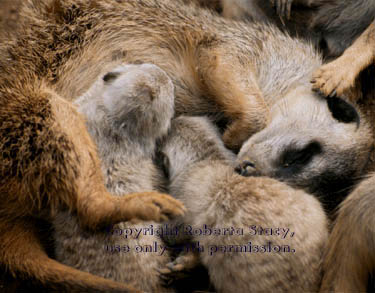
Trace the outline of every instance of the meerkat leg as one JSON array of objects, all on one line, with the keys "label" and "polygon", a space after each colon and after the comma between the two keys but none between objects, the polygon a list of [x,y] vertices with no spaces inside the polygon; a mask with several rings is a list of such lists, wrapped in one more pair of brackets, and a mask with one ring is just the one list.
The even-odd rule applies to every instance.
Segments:
[{"label": "meerkat leg", "polygon": [[[249,63],[242,66],[236,55],[227,48],[221,47],[201,48],[199,52],[199,74],[204,85],[209,94],[220,107],[224,111],[224,115],[230,119],[231,123],[226,130],[223,136],[224,143],[231,149],[238,150],[244,141],[248,139],[251,135],[261,130],[268,124],[269,118],[269,110],[264,100],[256,81],[255,75],[251,69],[255,67]],[[243,59],[242,62],[248,62]]]},{"label": "meerkat leg", "polygon": [[320,90],[325,96],[336,95],[341,96],[349,89],[353,87],[356,79],[361,71],[375,61],[375,22],[373,22],[351,46],[345,50],[342,56],[331,62],[319,68],[313,75],[312,81],[313,89]]},{"label": "meerkat leg", "polygon": [[[69,178],[64,178],[60,181],[66,181],[76,187],[77,198],[72,209],[76,208],[81,224],[92,228],[122,221],[126,221],[135,218],[142,220],[164,221],[174,216],[182,215],[184,209],[182,204],[170,196],[156,192],[146,192],[131,194],[120,197],[112,196],[105,188],[101,172],[100,164],[94,143],[92,141],[87,131],[83,120],[70,103],[65,101],[58,97],[51,98],[52,111],[58,122],[59,132],[63,131],[73,146],[75,152],[76,162],[75,166],[68,166],[72,169],[76,169],[76,174],[72,174]],[[69,157],[69,152],[65,155]]]},{"label": "meerkat leg", "polygon": [[323,267],[324,275],[321,290],[321,292],[366,292],[369,276],[375,272],[375,229],[375,220],[374,216],[375,210],[375,175],[362,183],[358,187],[343,203],[340,209],[328,243],[326,255],[324,259]]},{"label": "meerkat leg", "polygon": [[35,222],[31,220],[18,220],[10,222],[2,222],[0,225],[0,262],[5,265],[9,272],[16,278],[27,278],[41,283],[49,288],[70,292],[127,292],[131,293],[136,292],[140,292],[129,286],[109,280],[84,272],[69,267],[49,258],[43,248],[38,237],[39,237]]}]

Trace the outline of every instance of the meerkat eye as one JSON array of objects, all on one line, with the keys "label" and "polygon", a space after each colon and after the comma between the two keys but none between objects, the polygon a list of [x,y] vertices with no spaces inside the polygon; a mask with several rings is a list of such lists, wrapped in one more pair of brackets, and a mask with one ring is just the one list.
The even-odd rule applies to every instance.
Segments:
[{"label": "meerkat eye", "polygon": [[347,123],[351,123],[356,122],[358,125],[360,119],[359,115],[355,108],[351,105],[342,99],[335,97],[328,97],[327,100],[328,107],[333,117],[334,118],[340,122]]},{"label": "meerkat eye", "polygon": [[282,167],[287,168],[299,166],[300,167],[309,163],[314,156],[322,152],[321,145],[317,142],[316,141],[309,143],[305,148],[298,150],[297,149],[287,150],[284,154],[282,160]]}]

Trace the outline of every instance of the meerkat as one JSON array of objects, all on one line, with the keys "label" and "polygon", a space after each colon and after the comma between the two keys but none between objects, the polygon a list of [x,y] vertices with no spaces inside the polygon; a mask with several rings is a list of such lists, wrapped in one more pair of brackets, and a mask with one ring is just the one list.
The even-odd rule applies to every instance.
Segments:
[{"label": "meerkat", "polygon": [[[120,65],[99,78],[87,92],[75,101],[78,107],[78,111],[86,117],[86,124],[89,132],[98,148],[98,152],[102,165],[102,171],[107,189],[114,195],[120,196],[136,192],[141,192],[160,189],[164,178],[153,162],[157,140],[167,134],[174,111],[174,89],[172,81],[161,69],[154,65],[148,64],[140,65]],[[124,236],[129,229],[159,226],[154,222],[143,222],[137,223],[125,222],[117,224],[109,231],[93,232],[89,233],[81,228],[76,217],[67,212],[57,214],[54,224],[55,254],[58,261],[62,263],[87,272],[119,282],[130,284],[135,288],[147,292],[169,292],[160,282],[157,269],[165,266],[170,260],[168,251],[145,252],[141,253],[136,251],[136,247],[151,246],[155,245],[164,249],[164,245],[161,239],[155,235]]]},{"label": "meerkat", "polygon": [[[327,60],[331,61],[339,56],[339,60],[323,66],[315,72],[312,81],[314,89],[320,90],[325,96],[334,95],[342,96],[346,94],[352,99],[357,100],[362,96],[357,93],[349,93],[348,89],[353,89],[360,72],[374,62],[374,47],[373,42],[374,28],[375,2],[370,0],[271,0],[267,1],[255,0],[221,0],[221,3],[216,5],[221,7],[223,16],[230,19],[272,22],[281,29],[285,29],[294,36],[305,38],[311,41],[320,49]],[[214,5],[209,6],[210,1],[206,0],[201,6],[217,10]]]},{"label": "meerkat", "polygon": [[[254,172],[277,179],[316,195],[321,201],[327,212],[331,215],[342,199],[349,194],[351,190],[363,174],[371,151],[373,140],[369,124],[355,105],[338,97],[326,97],[317,92],[312,91],[310,82],[313,74],[322,64],[321,58],[310,46],[305,47],[305,51],[293,51],[289,44],[300,41],[289,39],[278,51],[272,46],[268,46],[267,42],[263,42],[263,50],[257,62],[263,64],[258,73],[258,82],[270,111],[270,122],[267,127],[253,135],[243,145],[239,152],[237,159],[237,171],[244,176],[251,176]],[[289,56],[292,50],[296,59]],[[269,54],[272,58],[264,59]],[[274,66],[276,59],[278,66]],[[274,78],[271,82],[269,76]]]},{"label": "meerkat", "polygon": [[[301,3],[309,7],[318,7],[314,12],[309,25],[309,29],[319,34],[319,40],[325,56],[331,59],[339,57],[339,58],[321,67],[314,73],[312,81],[314,88],[321,91],[324,95],[329,96],[335,95],[342,96],[347,93],[349,89],[353,88],[360,72],[370,65],[374,64],[375,58],[374,47],[375,49],[374,38],[375,1],[369,0],[351,0],[347,1],[339,0],[303,0],[293,1],[278,0],[270,2],[275,2],[279,15],[289,18],[292,4],[297,3]],[[360,95],[354,95],[354,99],[360,97]]]},{"label": "meerkat", "polygon": [[365,180],[343,201],[338,212],[338,215],[329,238],[323,264],[324,275],[321,290],[321,292],[371,292],[373,289],[370,279],[374,280],[375,264],[375,236],[374,229],[375,219],[374,215],[375,199],[375,174]]},{"label": "meerkat", "polygon": [[305,39],[306,41],[311,42],[318,48],[319,43],[319,35],[309,28],[309,24],[317,8],[317,4],[311,6],[301,5],[301,1],[295,1],[298,6],[288,9],[288,7],[293,2],[255,0],[221,0],[215,5],[209,0],[200,0],[199,3],[201,7],[209,8],[218,11],[223,17],[239,21],[261,22],[266,24],[271,23],[283,31],[287,31],[291,36]]},{"label": "meerkat", "polygon": [[[48,265],[50,261],[39,243],[35,216],[51,220],[60,206],[67,206],[80,217],[82,223],[91,227],[128,220],[133,217],[149,220],[164,220],[171,214],[182,214],[183,208],[169,197],[155,193],[121,197],[112,197],[105,188],[95,147],[80,116],[71,103],[89,89],[101,74],[122,63],[153,63],[165,71],[173,81],[176,90],[175,113],[192,115],[211,114],[218,119],[225,118],[229,123],[223,135],[226,146],[237,150],[252,134],[269,125],[269,109],[264,97],[271,85],[279,87],[279,91],[274,91],[275,97],[297,94],[296,87],[302,80],[300,70],[308,75],[321,64],[319,56],[315,55],[310,45],[290,38],[271,25],[236,22],[222,18],[205,9],[198,10],[196,6],[182,5],[180,1],[164,0],[95,1],[81,0],[28,0],[23,4],[18,33],[13,40],[1,43],[0,54],[0,132],[1,174],[0,190],[2,195],[1,216],[2,220],[0,262],[17,276],[32,277],[45,282],[65,284],[79,276],[66,266]],[[363,135],[356,145],[343,139],[336,158],[341,162],[345,161],[348,152],[358,154],[355,166],[358,173],[364,163],[365,151],[366,123],[362,120],[358,129],[349,127],[353,123],[342,123],[336,119],[331,121],[339,128],[346,124],[347,136]],[[300,100],[311,97],[328,110],[328,104],[304,85]],[[325,129],[328,135],[317,134],[326,145],[334,145],[335,127]],[[62,272],[70,271],[72,277],[68,280],[55,270]],[[338,117],[337,111],[333,114],[326,112],[322,115]],[[20,258],[27,259],[26,265],[20,265]],[[329,153],[325,153],[324,161],[330,161]],[[340,100],[330,100],[335,105],[340,105]],[[288,67],[280,61],[289,59]],[[37,251],[41,258],[33,257]],[[348,174],[339,169],[342,176]],[[82,282],[90,280],[82,276]],[[30,241],[35,246],[25,245]]]},{"label": "meerkat", "polygon": [[272,22],[292,33],[297,32],[298,37],[307,37],[315,42],[324,51],[324,55],[328,57],[333,58],[340,56],[346,48],[352,44],[370,24],[374,20],[375,8],[375,3],[371,0],[270,0],[266,1],[256,0],[221,0],[222,16],[233,19],[242,19]]},{"label": "meerkat", "polygon": [[[177,258],[175,262],[169,265],[165,272],[179,270],[186,266],[191,267],[198,260],[208,269],[210,279],[217,292],[318,292],[321,280],[321,264],[323,251],[328,235],[327,218],[318,200],[313,196],[270,178],[262,177],[242,177],[233,170],[233,157],[224,146],[216,129],[205,117],[180,117],[173,119],[170,133],[163,142],[161,149],[170,181],[169,192],[183,203],[187,209],[186,215],[177,219],[174,225],[181,227],[176,241],[189,241],[194,244],[186,246],[188,252]],[[291,234],[285,237],[268,232],[264,233],[263,228],[288,229]],[[261,251],[267,246],[272,247],[270,251]],[[276,252],[281,246],[285,251]]]},{"label": "meerkat", "polygon": [[375,62],[375,20],[352,45],[344,51],[344,53],[337,59],[329,63],[324,65],[313,74],[312,84],[314,89],[321,91],[324,95],[331,96],[336,95],[340,96],[344,95],[347,91],[355,86],[355,82],[362,70]]},{"label": "meerkat", "polygon": [[371,0],[317,0],[308,0],[312,5],[317,2],[321,4],[314,16],[310,25],[313,30],[317,31],[321,35],[320,40],[324,43],[325,51],[325,55],[327,55],[334,58],[339,56],[358,38],[375,19],[375,3]]}]

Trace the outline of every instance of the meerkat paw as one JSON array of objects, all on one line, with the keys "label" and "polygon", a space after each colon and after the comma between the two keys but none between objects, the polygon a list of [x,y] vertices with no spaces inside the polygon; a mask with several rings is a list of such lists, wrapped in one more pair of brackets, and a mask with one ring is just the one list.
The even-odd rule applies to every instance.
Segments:
[{"label": "meerkat paw", "polygon": [[355,70],[351,70],[349,61],[338,58],[337,60],[322,66],[314,73],[311,81],[313,89],[319,91],[326,96],[342,96],[346,91],[354,86],[357,73]]},{"label": "meerkat paw", "polygon": [[165,268],[159,269],[160,277],[165,281],[163,282],[169,283],[173,280],[181,279],[187,276],[189,271],[190,271],[196,267],[200,264],[199,257],[198,253],[190,251],[189,252],[183,253],[179,256],[172,262],[168,263]]},{"label": "meerkat paw", "polygon": [[156,192],[144,192],[146,193],[134,194],[128,195],[124,197],[127,211],[133,220],[135,218],[140,220],[161,222],[170,220],[175,217],[182,216],[186,211],[186,209],[181,202],[175,199],[169,195]]}]

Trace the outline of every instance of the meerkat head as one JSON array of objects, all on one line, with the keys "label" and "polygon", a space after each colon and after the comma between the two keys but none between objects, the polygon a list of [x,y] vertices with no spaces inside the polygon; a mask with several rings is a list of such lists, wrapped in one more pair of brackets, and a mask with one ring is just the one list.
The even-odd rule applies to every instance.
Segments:
[{"label": "meerkat head", "polygon": [[161,146],[159,155],[163,157],[163,167],[165,171],[170,179],[174,177],[194,163],[203,161],[204,160],[221,160],[229,162],[234,162],[235,158],[234,154],[225,147],[221,139],[221,136],[217,128],[205,117],[191,117],[181,116],[172,120],[171,128],[167,136],[163,141]]},{"label": "meerkat head", "polygon": [[308,192],[318,196],[327,210],[332,210],[350,190],[354,183],[355,179],[359,177],[368,159],[372,144],[372,137],[369,126],[354,106],[340,98],[335,97],[327,98],[322,97],[315,93],[301,89],[297,89],[289,94],[293,96],[281,100],[271,108],[272,122],[263,130],[251,137],[242,147],[238,155],[236,171],[245,176],[260,175],[272,177],[285,182],[295,187],[303,188]]},{"label": "meerkat head", "polygon": [[164,71],[155,65],[149,64],[134,65],[130,64],[126,65],[121,65],[103,76],[102,105],[113,128],[119,132],[126,133],[127,136],[136,138],[140,136],[151,138],[159,138],[166,134],[170,126],[170,121],[174,114],[174,87],[172,81]]}]

